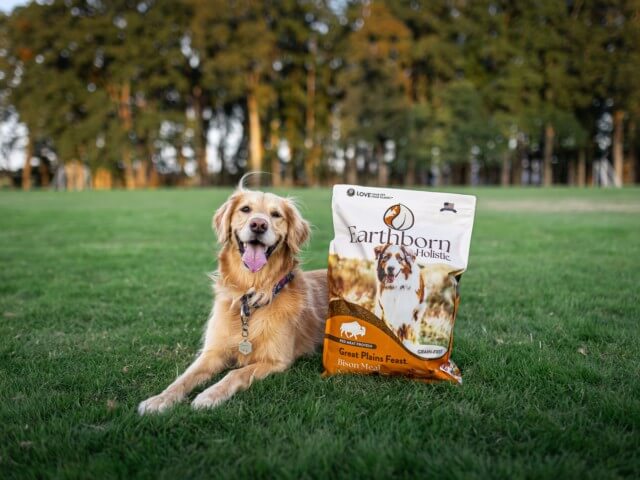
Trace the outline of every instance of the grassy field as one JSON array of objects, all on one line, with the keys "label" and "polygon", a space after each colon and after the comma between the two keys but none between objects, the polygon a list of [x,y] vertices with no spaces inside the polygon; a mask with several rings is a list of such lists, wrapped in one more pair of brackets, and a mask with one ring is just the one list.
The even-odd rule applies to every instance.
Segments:
[{"label": "grassy field", "polygon": [[[205,273],[215,270],[215,240],[210,227],[211,215],[230,190],[57,193],[0,192],[0,478],[293,478],[500,478],[639,478],[640,470],[640,191],[484,189],[471,191],[479,197],[469,268],[461,284],[462,302],[455,330],[454,358],[463,371],[464,386],[421,384],[397,378],[342,376],[322,380],[320,354],[298,361],[290,371],[267,378],[213,411],[193,411],[186,402],[163,416],[138,417],[137,403],[162,389],[193,360],[211,303],[210,283]],[[307,268],[324,267],[331,234],[330,190],[299,190],[294,192],[316,229],[304,256]]]}]

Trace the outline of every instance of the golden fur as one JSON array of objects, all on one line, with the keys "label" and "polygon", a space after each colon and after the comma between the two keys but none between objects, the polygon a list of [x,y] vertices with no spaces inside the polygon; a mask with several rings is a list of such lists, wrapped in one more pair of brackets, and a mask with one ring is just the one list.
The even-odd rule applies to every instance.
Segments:
[{"label": "golden fur", "polygon": [[[298,268],[297,255],[309,236],[309,226],[291,201],[269,193],[245,190],[240,187],[215,213],[213,222],[221,247],[215,285],[215,302],[207,323],[202,351],[190,367],[161,393],[140,403],[138,410],[140,414],[162,411],[185,398],[193,389],[224,369],[234,367],[219,381],[196,396],[192,403],[193,408],[215,407],[239,391],[248,388],[254,380],[263,378],[272,373],[284,371],[300,356],[312,352],[322,341],[327,313],[328,295],[326,270],[303,272]],[[272,237],[278,241],[266,264],[254,274],[243,263],[238,237],[256,215],[265,220]],[[241,340],[240,298],[247,293],[252,294],[250,301],[254,307],[249,319],[249,337],[254,350],[248,355],[241,354],[237,348]],[[294,278],[272,299],[272,291],[277,282],[293,270]]]}]

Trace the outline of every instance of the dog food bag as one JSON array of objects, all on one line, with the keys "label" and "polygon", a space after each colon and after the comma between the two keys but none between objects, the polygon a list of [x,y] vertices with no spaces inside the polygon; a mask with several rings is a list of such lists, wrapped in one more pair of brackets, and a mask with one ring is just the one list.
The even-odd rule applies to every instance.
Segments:
[{"label": "dog food bag", "polygon": [[388,375],[400,374],[427,381],[444,380],[462,383],[460,371],[450,358],[453,342],[453,327],[459,303],[459,281],[467,266],[476,200],[474,196],[455,194],[343,185],[336,185],[333,190],[332,209],[335,236],[331,243],[328,262],[329,312],[324,341],[323,360],[325,375],[345,373],[376,373]]}]

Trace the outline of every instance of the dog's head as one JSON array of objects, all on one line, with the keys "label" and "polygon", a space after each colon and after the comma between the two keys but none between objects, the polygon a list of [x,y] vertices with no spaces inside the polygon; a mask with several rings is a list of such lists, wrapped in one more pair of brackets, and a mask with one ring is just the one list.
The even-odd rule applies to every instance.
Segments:
[{"label": "dog's head", "polygon": [[216,211],[213,220],[213,225],[220,243],[237,249],[245,267],[253,273],[262,269],[273,255],[286,250],[290,255],[296,255],[309,236],[310,228],[308,222],[303,219],[292,200],[269,193],[239,189]]},{"label": "dog's head", "polygon": [[377,264],[377,276],[379,281],[386,286],[393,286],[398,279],[407,281],[413,272],[416,255],[404,246],[400,246],[389,244],[385,244],[375,247],[374,252],[376,256]]}]

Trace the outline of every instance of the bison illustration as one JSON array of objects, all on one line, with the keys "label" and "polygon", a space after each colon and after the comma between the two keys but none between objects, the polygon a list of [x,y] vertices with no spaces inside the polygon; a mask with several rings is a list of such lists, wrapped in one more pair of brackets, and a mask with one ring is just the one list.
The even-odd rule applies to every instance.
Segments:
[{"label": "bison illustration", "polygon": [[348,338],[355,338],[359,337],[364,336],[366,332],[366,328],[358,323],[357,321],[346,323],[342,323],[340,330],[341,335]]}]

